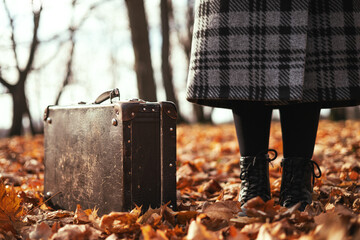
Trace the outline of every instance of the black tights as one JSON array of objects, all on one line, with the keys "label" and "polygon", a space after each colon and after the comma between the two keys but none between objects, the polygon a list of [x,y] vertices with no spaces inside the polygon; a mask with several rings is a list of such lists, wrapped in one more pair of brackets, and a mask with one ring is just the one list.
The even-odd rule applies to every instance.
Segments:
[{"label": "black tights", "polygon": [[[311,158],[313,154],[320,113],[320,106],[317,104],[312,104],[299,104],[279,107],[282,132],[284,158],[293,157]],[[272,108],[261,104],[257,104],[244,104],[233,109],[234,121],[238,138],[240,152],[242,156],[255,156],[268,148],[269,142],[270,127],[272,112]]]}]

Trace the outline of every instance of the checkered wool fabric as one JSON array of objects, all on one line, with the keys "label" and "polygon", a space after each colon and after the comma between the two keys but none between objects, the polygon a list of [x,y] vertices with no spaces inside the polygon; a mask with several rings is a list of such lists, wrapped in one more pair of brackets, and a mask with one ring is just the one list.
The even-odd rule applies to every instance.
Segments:
[{"label": "checkered wool fabric", "polygon": [[187,100],[211,106],[216,106],[218,102],[225,100],[261,101],[271,105],[280,105],[292,103],[313,102],[321,103],[324,107],[356,105],[360,103],[360,0],[197,0],[191,58],[187,91]]}]

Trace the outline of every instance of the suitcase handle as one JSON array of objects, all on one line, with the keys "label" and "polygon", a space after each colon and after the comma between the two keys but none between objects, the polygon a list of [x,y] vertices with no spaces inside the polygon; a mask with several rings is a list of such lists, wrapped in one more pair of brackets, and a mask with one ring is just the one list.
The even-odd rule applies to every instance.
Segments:
[{"label": "suitcase handle", "polygon": [[98,96],[93,104],[99,104],[107,100],[108,99],[110,99],[110,103],[112,103],[112,99],[116,97],[119,97],[119,101],[120,99],[120,92],[118,88],[116,88],[111,90],[110,90],[103,93],[99,96]]}]

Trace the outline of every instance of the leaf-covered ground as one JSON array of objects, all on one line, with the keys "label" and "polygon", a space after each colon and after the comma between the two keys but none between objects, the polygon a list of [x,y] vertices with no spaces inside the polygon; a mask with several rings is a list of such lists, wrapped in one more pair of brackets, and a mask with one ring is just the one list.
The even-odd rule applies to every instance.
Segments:
[{"label": "leaf-covered ground", "polygon": [[177,173],[178,211],[174,212],[166,206],[156,209],[150,209],[143,215],[138,207],[128,214],[118,212],[98,217],[95,210],[77,208],[73,211],[53,210],[47,208],[42,197],[43,185],[43,137],[17,137],[9,139],[0,139],[0,239],[156,239],[338,239],[360,239],[360,183],[359,179],[360,169],[360,122],[351,121],[335,123],[321,120],[313,159],[321,166],[322,178],[316,180],[313,197],[313,204],[307,207],[304,212],[280,207],[278,201],[281,182],[281,170],[280,166],[282,145],[280,125],[276,122],[272,124],[270,147],[276,149],[280,155],[270,168],[270,177],[273,199],[265,203],[255,198],[248,203],[247,210],[248,217],[239,217],[240,207],[237,200],[240,184],[239,151],[233,125],[214,126],[206,125],[178,126]]}]

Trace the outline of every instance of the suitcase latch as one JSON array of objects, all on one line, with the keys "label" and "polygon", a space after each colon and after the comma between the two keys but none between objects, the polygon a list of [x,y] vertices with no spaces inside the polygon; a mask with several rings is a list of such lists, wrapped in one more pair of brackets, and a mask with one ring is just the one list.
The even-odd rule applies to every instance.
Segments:
[{"label": "suitcase latch", "polygon": [[49,118],[50,110],[49,108],[54,105],[50,105],[48,106],[47,107],[44,112],[43,119],[45,121],[49,123],[50,125],[52,122],[52,121],[50,117]]}]

